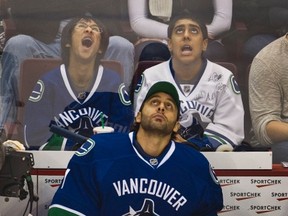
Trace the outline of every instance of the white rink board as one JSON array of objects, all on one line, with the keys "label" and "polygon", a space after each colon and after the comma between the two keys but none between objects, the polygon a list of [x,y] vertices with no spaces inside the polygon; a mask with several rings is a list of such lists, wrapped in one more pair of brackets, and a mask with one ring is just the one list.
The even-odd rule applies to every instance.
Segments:
[{"label": "white rink board", "polygon": [[214,169],[231,169],[236,170],[240,169],[247,170],[267,170],[272,169],[272,153],[267,151],[268,152],[202,152],[208,160]]},{"label": "white rink board", "polygon": [[[267,169],[272,169],[272,152],[202,152],[209,161],[214,169],[246,169],[250,170]],[[68,163],[70,159],[74,153],[73,151],[29,151],[33,154],[35,162],[34,168],[66,168]]]}]

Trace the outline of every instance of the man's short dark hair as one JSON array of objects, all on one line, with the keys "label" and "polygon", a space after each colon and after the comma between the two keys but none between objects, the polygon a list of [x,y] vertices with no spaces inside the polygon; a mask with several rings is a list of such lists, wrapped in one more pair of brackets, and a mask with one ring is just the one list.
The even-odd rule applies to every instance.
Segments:
[{"label": "man's short dark hair", "polygon": [[202,19],[197,16],[192,14],[192,13],[187,12],[183,12],[183,13],[177,16],[176,16],[170,21],[167,32],[168,33],[168,37],[170,40],[173,32],[173,30],[177,21],[183,19],[188,19],[192,20],[197,23],[200,27],[203,37],[203,39],[208,39],[208,33],[206,25],[202,20]]}]

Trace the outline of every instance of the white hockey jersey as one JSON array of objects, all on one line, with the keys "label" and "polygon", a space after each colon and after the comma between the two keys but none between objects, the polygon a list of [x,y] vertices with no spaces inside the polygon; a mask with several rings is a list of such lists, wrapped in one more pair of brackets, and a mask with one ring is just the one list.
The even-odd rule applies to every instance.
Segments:
[{"label": "white hockey jersey", "polygon": [[200,135],[203,137],[208,137],[210,141],[212,140],[213,146],[215,149],[222,144],[227,144],[233,147],[240,144],[244,138],[244,110],[240,91],[238,85],[232,72],[225,68],[217,64],[207,60],[207,64],[201,73],[202,74],[194,86],[190,85],[178,85],[175,80],[171,68],[169,60],[147,69],[143,73],[141,78],[138,83],[134,93],[134,107],[135,115],[137,114],[149,88],[156,82],[160,80],[173,83],[178,91],[181,107],[180,114],[181,134],[183,138],[188,139],[194,136]]}]

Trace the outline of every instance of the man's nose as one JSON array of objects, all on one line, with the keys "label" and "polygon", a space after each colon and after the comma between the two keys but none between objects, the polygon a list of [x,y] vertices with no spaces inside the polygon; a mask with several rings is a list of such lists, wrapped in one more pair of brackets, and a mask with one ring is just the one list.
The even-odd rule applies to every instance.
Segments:
[{"label": "man's nose", "polygon": [[158,109],[158,111],[163,112],[164,112],[165,108],[163,103],[160,103]]},{"label": "man's nose", "polygon": [[184,39],[186,39],[190,40],[190,34],[189,29],[185,29],[183,36],[184,36]]},{"label": "man's nose", "polygon": [[89,26],[87,26],[85,30],[85,32],[91,33],[92,32],[92,28]]}]

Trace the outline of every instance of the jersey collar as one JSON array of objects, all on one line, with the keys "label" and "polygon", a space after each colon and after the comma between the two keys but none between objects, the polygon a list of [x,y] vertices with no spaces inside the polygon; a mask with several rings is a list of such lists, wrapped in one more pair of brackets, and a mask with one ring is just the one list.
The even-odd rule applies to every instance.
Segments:
[{"label": "jersey collar", "polygon": [[162,165],[169,159],[175,150],[175,145],[174,141],[170,141],[169,144],[168,144],[160,155],[156,157],[151,156],[144,152],[144,151],[141,146],[138,142],[136,138],[136,134],[135,132],[131,132],[129,135],[132,145],[132,146],[138,157],[151,167],[155,169],[159,168]]}]

